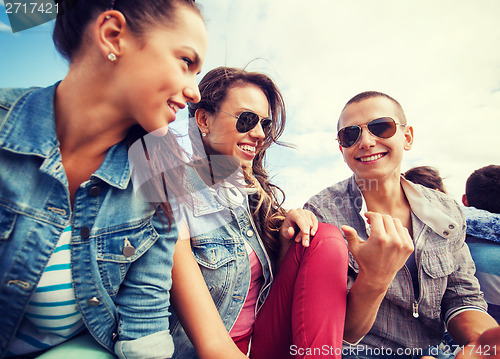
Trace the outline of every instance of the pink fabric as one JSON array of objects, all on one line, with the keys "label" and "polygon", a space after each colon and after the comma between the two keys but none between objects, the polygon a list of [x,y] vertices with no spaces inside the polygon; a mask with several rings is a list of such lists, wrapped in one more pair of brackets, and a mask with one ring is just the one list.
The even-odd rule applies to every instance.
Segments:
[{"label": "pink fabric", "polygon": [[230,332],[230,336],[233,338],[243,336],[251,332],[255,321],[255,316],[256,304],[263,281],[263,274],[262,267],[258,258],[253,249],[249,254],[249,258],[251,270],[251,278],[249,290],[244,305],[233,327]]},{"label": "pink fabric", "polygon": [[285,256],[280,270],[272,286],[270,293],[263,306],[257,315],[251,347],[251,359],[312,358],[340,358],[345,317],[347,290],[347,271],[348,257],[346,244],[339,229],[333,225],[320,223],[318,231],[307,249],[300,244],[293,243]]}]

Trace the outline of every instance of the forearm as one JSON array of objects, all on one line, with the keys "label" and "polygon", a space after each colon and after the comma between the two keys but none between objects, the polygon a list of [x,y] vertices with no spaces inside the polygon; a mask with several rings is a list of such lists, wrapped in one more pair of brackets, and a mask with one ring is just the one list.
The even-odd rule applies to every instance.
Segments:
[{"label": "forearm", "polygon": [[362,278],[358,278],[348,293],[347,300],[346,314],[344,330],[344,340],[350,343],[355,343],[369,332],[374,323],[380,306],[387,290],[387,288],[382,287],[376,288],[370,285],[365,284]]},{"label": "forearm", "polygon": [[459,314],[449,321],[448,326],[448,331],[456,343],[460,345],[465,345],[476,341],[486,330],[499,326],[491,316],[484,312],[476,310],[468,310]]}]

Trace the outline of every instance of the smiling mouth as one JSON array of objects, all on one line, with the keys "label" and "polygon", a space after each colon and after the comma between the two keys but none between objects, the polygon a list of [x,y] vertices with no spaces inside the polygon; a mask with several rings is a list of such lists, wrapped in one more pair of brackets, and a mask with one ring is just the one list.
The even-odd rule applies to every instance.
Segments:
[{"label": "smiling mouth", "polygon": [[385,156],[387,154],[385,153],[379,153],[374,155],[362,157],[357,158],[358,161],[364,162],[368,162],[377,160]]},{"label": "smiling mouth", "polygon": [[255,154],[256,150],[256,148],[255,146],[245,145],[238,145],[239,148],[244,151],[253,154]]},{"label": "smiling mouth", "polygon": [[167,105],[174,110],[175,113],[177,113],[179,109],[179,106],[173,103],[169,102],[167,102]]}]

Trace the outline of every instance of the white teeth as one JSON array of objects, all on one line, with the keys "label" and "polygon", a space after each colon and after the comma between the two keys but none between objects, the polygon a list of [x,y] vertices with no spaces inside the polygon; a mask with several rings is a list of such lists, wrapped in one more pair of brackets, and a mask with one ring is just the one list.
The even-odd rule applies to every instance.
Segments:
[{"label": "white teeth", "polygon": [[256,149],[256,147],[255,146],[245,145],[239,145],[239,147],[243,150],[248,152],[255,153]]},{"label": "white teeth", "polygon": [[361,157],[360,160],[361,162],[365,162],[372,161],[376,160],[384,156],[382,155],[384,154],[376,154],[378,155],[374,155],[367,157]]},{"label": "white teeth", "polygon": [[172,103],[168,102],[168,105],[173,109],[174,109],[175,112],[178,112],[179,108],[178,106]]}]

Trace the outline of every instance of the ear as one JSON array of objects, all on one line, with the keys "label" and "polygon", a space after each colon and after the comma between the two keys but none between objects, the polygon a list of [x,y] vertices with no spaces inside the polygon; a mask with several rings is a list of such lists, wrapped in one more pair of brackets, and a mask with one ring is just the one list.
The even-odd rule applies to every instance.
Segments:
[{"label": "ear", "polygon": [[468,207],[468,202],[465,194],[463,194],[462,197],[462,202],[464,206]]},{"label": "ear", "polygon": [[126,20],[121,12],[114,10],[109,10],[100,14],[99,16],[95,21],[99,50],[106,59],[111,52],[117,57],[121,56],[123,49],[123,40],[127,32]]},{"label": "ear", "polygon": [[412,148],[413,140],[413,127],[411,126],[407,126],[404,134],[405,140],[404,148],[407,152],[408,151]]},{"label": "ear", "polygon": [[195,117],[198,127],[202,133],[206,133],[208,134],[210,132],[209,115],[207,111],[203,109],[197,109],[195,113]]}]

